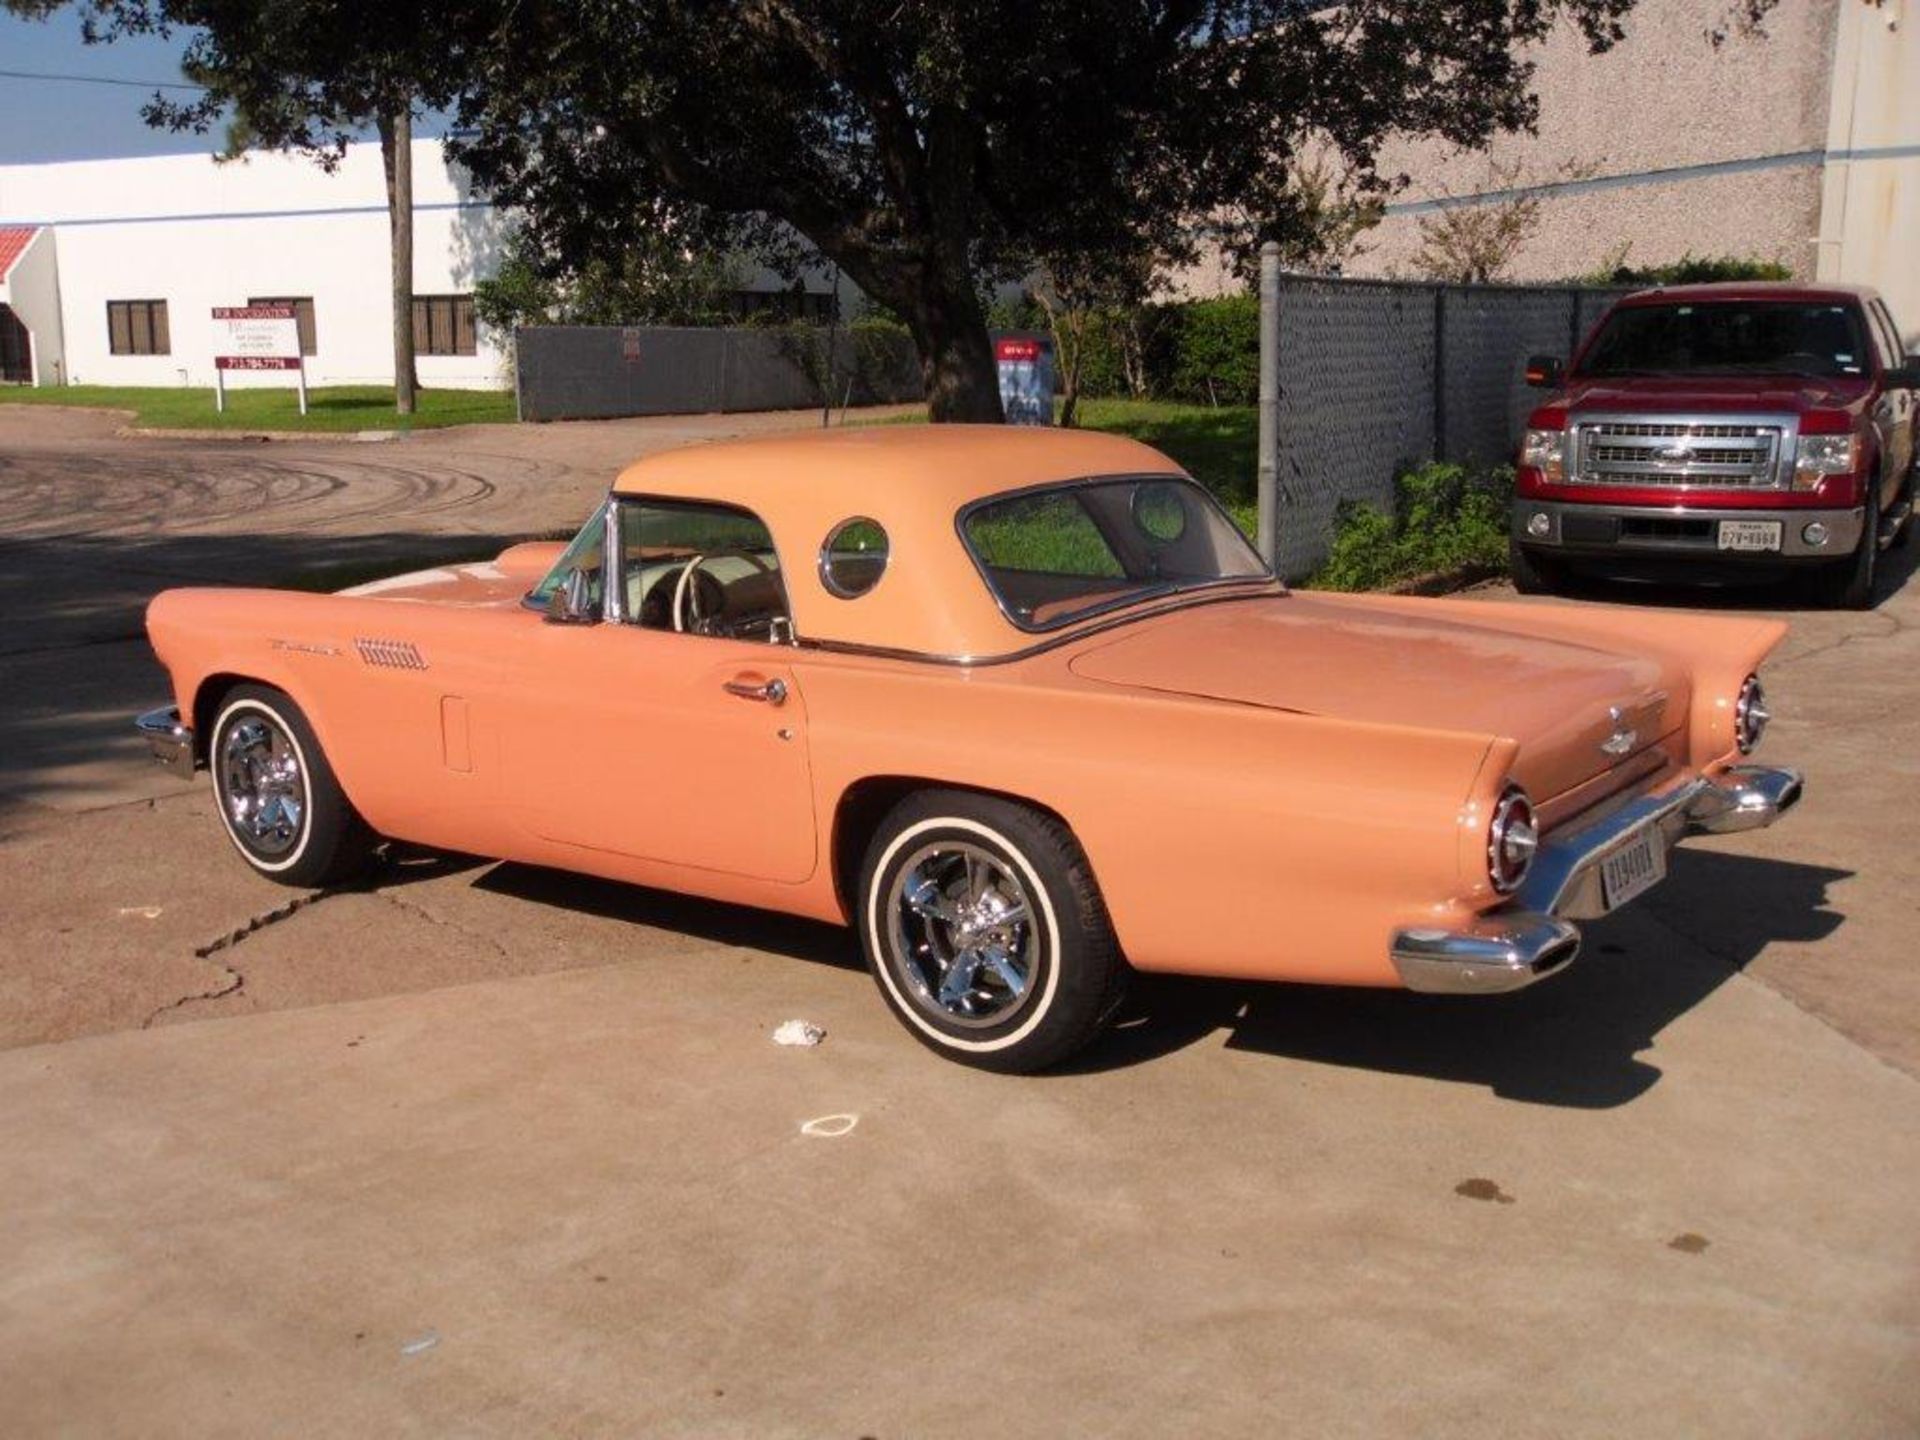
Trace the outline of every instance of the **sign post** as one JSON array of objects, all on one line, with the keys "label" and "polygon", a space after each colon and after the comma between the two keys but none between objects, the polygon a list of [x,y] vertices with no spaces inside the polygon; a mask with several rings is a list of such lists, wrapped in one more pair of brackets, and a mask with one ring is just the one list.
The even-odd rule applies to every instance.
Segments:
[{"label": "sign post", "polygon": [[213,311],[217,412],[224,412],[226,400],[225,374],[229,371],[291,370],[295,372],[299,411],[303,417],[309,412],[303,356],[294,308],[282,305],[215,307]]}]

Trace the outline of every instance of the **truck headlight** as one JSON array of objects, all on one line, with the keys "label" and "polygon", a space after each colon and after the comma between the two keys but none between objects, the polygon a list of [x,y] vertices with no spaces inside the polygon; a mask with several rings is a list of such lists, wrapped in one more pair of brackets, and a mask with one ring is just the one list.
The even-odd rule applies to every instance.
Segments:
[{"label": "truck headlight", "polygon": [[1562,483],[1565,478],[1565,434],[1564,430],[1528,429],[1525,433],[1521,450],[1520,464],[1524,466],[1539,469],[1546,483]]},{"label": "truck headlight", "polygon": [[1798,441],[1793,487],[1797,490],[1813,489],[1830,476],[1852,474],[1856,468],[1859,456],[1858,437],[1849,435],[1802,435]]},{"label": "truck headlight", "polygon": [[1531,867],[1538,848],[1538,830],[1530,800],[1519,785],[1508,785],[1496,805],[1489,827],[1487,848],[1489,879],[1496,892],[1507,895],[1520,887]]},{"label": "truck headlight", "polygon": [[1735,736],[1739,751],[1743,754],[1750,754],[1761,740],[1770,718],[1763,685],[1756,675],[1749,675],[1743,684],[1736,701],[1734,714]]}]

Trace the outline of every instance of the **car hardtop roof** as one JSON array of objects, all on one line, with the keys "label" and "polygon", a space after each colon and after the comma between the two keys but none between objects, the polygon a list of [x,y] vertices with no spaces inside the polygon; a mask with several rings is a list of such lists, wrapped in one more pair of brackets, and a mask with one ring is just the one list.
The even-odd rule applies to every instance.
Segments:
[{"label": "car hardtop roof", "polygon": [[[614,493],[713,502],[743,507],[765,522],[776,549],[796,632],[803,640],[943,657],[989,657],[1022,650],[1033,641],[1003,614],[955,527],[959,511],[976,500],[1037,486],[1102,476],[1184,474],[1174,462],[1144,444],[1118,436],[1083,431],[1001,426],[899,425],[808,431],[692,446],[648,456],[621,473]],[[872,590],[849,600],[825,589],[818,561],[831,534],[852,518],[869,520],[885,531],[888,559]]]},{"label": "car hardtop roof", "polygon": [[1820,302],[1852,299],[1865,303],[1877,298],[1878,292],[1871,287],[1851,284],[1811,284],[1789,281],[1730,281],[1654,287],[1627,295],[1617,303],[1622,306],[1721,301],[1787,301]]},{"label": "car hardtop roof", "polygon": [[1097,432],[1035,427],[901,424],[801,431],[688,446],[645,457],[620,473],[614,492],[729,502],[757,510],[804,495],[822,516],[864,513],[877,493],[937,508],[946,524],[957,509],[973,500],[1031,486],[1104,475],[1184,473],[1172,460],[1136,440]]}]

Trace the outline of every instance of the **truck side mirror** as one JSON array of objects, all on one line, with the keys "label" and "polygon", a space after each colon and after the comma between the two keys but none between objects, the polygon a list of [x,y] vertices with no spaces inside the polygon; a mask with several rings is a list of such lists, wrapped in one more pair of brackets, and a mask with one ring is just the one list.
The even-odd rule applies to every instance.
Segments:
[{"label": "truck side mirror", "polygon": [[1528,358],[1525,367],[1525,380],[1527,385],[1533,388],[1553,388],[1559,384],[1563,371],[1563,363],[1559,357],[1547,355],[1536,355]]},{"label": "truck side mirror", "polygon": [[1888,388],[1920,389],[1920,353],[1907,356],[1904,364],[1888,368],[1883,374],[1883,385]]}]

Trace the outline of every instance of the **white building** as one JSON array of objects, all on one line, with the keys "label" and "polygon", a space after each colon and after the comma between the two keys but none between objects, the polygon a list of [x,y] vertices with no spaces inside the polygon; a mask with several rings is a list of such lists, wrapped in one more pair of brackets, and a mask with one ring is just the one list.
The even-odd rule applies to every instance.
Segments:
[{"label": "white building", "polygon": [[[204,154],[0,166],[0,226],[32,232],[0,295],[31,339],[33,382],[41,384],[210,385],[214,382],[212,308],[272,301],[296,303],[310,384],[391,384],[392,360],[389,245],[383,169],[377,144],[355,144],[332,174],[302,156],[263,152],[223,164]],[[443,158],[439,141],[415,142],[415,328],[420,381],[427,387],[490,387],[509,384],[503,347],[472,320],[472,287],[496,265],[504,231],[499,216]],[[286,376],[233,374],[229,384],[286,384]]]},{"label": "white building", "polygon": [[[258,151],[231,163],[200,154],[0,166],[0,383],[212,386],[215,383],[212,309],[273,301],[296,305],[309,385],[393,383],[389,244],[384,176],[378,144],[352,144],[334,172],[298,155]],[[509,229],[501,212],[474,192],[467,173],[447,162],[438,139],[413,145],[415,334],[419,380],[427,388],[510,387],[507,339],[476,323],[471,302],[474,283],[495,273]],[[797,293],[763,270],[734,298],[743,313],[769,305],[810,315],[822,313],[830,286],[825,276],[811,276]],[[229,371],[228,384],[287,385],[285,374]],[[842,303],[857,292],[843,282]]]}]

